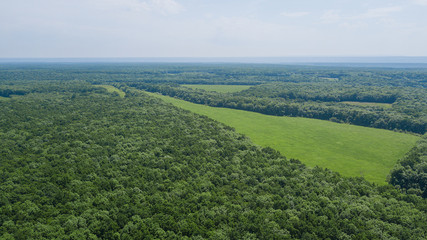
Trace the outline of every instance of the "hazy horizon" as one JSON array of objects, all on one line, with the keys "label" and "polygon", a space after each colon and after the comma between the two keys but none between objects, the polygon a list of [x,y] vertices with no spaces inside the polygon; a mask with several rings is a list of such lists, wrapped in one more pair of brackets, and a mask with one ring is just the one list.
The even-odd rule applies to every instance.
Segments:
[{"label": "hazy horizon", "polygon": [[304,0],[300,1],[256,0],[215,1],[199,0],[81,0],[70,1],[61,0],[17,0],[0,2],[0,58],[194,58],[209,58],[318,57],[343,57],[410,56],[414,57],[427,56],[427,0],[382,0],[374,1],[328,0],[324,1]]},{"label": "hazy horizon", "polygon": [[150,63],[255,63],[278,64],[335,64],[410,64],[408,65],[420,64],[417,66],[427,67],[427,56],[413,57],[409,57],[403,56],[405,57],[156,57],[146,57],[140,58],[136,57],[130,58],[61,58],[0,58],[0,63],[23,63],[27,62],[34,63],[58,63],[62,62],[67,63],[97,63]]}]

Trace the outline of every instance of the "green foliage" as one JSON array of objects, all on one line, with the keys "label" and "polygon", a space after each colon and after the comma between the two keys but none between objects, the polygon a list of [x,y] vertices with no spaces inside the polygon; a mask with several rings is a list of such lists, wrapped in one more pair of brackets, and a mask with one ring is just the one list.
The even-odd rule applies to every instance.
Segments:
[{"label": "green foliage", "polygon": [[[195,103],[207,104],[211,106],[234,108],[280,116],[296,116],[341,122],[364,126],[425,134],[427,127],[427,97],[426,86],[427,69],[350,68],[340,67],[294,66],[257,64],[159,64],[123,63],[49,64],[5,64],[0,67],[0,84],[15,85],[21,82],[36,81],[68,81],[81,80],[94,84],[112,85],[116,87],[127,85],[150,91],[159,91],[170,96],[176,96]],[[261,85],[236,93],[222,93],[195,91],[185,88],[178,88],[179,84],[242,85]],[[359,106],[340,103],[343,101],[394,103],[390,109],[374,106]],[[159,83],[169,85],[158,87]]]},{"label": "green foliage", "polygon": [[385,108],[391,108],[392,106],[392,104],[386,103],[367,102],[362,102],[346,101],[341,102],[349,105],[364,106],[369,106]]},{"label": "green foliage", "polygon": [[179,107],[204,115],[233,127],[239,132],[248,136],[255,143],[262,146],[274,148],[290,158],[296,158],[311,167],[319,166],[336,171],[346,176],[363,176],[368,180],[380,184],[385,184],[387,176],[395,164],[415,143],[419,138],[413,135],[400,133],[379,129],[375,129],[345,124],[341,124],[313,119],[270,116],[256,113],[224,108],[215,108],[199,104],[195,104],[181,100],[157,94],[149,94],[158,97]]},{"label": "green foliage", "polygon": [[16,90],[8,88],[2,89],[0,85],[0,97],[5,98],[11,97],[13,95],[23,95],[27,94],[27,91],[23,90]]},{"label": "green foliage", "polygon": [[206,85],[202,84],[196,85],[184,84],[182,86],[194,89],[202,89],[206,91],[212,91],[222,93],[228,93],[239,92],[250,88],[250,86],[244,85]]},{"label": "green foliage", "polygon": [[397,186],[407,192],[414,193],[423,197],[423,198],[427,198],[427,135],[424,135],[423,138],[418,141],[415,147],[414,147],[399,161],[391,172],[388,180],[390,184]]},{"label": "green foliage", "polygon": [[105,89],[110,93],[114,93],[119,95],[119,96],[123,98],[124,96],[125,98],[125,93],[121,90],[113,86],[109,85],[95,85],[95,86],[101,87]]},{"label": "green foliage", "polygon": [[[154,66],[109,66],[93,64],[83,65],[64,64],[60,65],[46,65],[37,66],[0,66],[2,85],[20,87],[29,91],[26,95],[0,102],[0,239],[306,239],[425,239],[427,226],[426,201],[417,195],[404,194],[390,186],[377,187],[361,178],[347,178],[329,170],[306,167],[297,160],[284,158],[276,150],[256,146],[246,137],[235,132],[229,127],[205,117],[178,108],[128,88],[124,99],[102,88],[92,86],[88,79],[104,83],[108,80],[133,81],[141,76],[153,76],[154,81],[164,77],[163,67],[156,70]],[[240,76],[242,70],[219,69],[219,73]],[[198,78],[207,73],[191,72],[186,68],[186,74]],[[167,66],[179,74],[183,67]],[[124,83],[115,83],[115,88]]]},{"label": "green foliage", "polygon": [[387,85],[379,87],[377,86],[368,86],[352,84],[347,84],[339,82],[326,82],[322,81],[318,82],[296,83],[281,83],[277,82],[260,85],[249,89],[245,91],[240,95],[245,96],[251,96],[288,99],[294,99],[308,101],[338,102],[345,101],[369,102],[382,103],[394,103],[399,96],[399,92],[397,88],[387,86]]},{"label": "green foliage", "polygon": [[278,97],[274,98],[267,96],[266,98],[264,92],[259,90],[261,95],[251,93],[251,96],[247,96],[248,92],[252,92],[260,87],[252,87],[239,93],[230,94],[224,93],[207,92],[202,90],[192,90],[169,84],[149,84],[140,82],[138,83],[129,83],[128,85],[133,87],[151,92],[159,92],[165,95],[178,98],[195,103],[204,104],[215,107],[223,107],[250,111],[257,112],[269,115],[312,118],[337,122],[349,123],[362,126],[366,126],[391,130],[403,130],[416,133],[425,133],[427,125],[427,118],[426,111],[427,107],[423,104],[419,104],[422,111],[412,113],[400,112],[377,107],[368,107],[352,106],[342,103],[329,102],[307,101],[303,99],[289,100]]}]

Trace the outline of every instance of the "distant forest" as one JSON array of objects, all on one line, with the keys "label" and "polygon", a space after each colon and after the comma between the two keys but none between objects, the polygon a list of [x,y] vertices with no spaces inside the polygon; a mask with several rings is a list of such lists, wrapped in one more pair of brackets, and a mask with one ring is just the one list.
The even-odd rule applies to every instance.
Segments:
[{"label": "distant forest", "polygon": [[[378,186],[360,178],[349,178],[320,167],[308,168],[296,159],[288,159],[273,149],[256,146],[246,137],[237,133],[231,128],[213,120],[172,106],[145,94],[141,90],[154,91],[199,103],[250,110],[274,115],[305,116],[333,121],[408,132],[420,135],[426,133],[426,69],[378,69],[229,64],[4,64],[0,65],[0,147],[0,238],[5,239],[427,239],[427,202],[425,193],[426,159],[425,135],[396,166],[390,176],[390,185]],[[181,84],[235,84],[252,85],[249,89],[236,93],[219,93],[187,88]],[[390,103],[391,107],[347,105],[343,101]],[[124,97],[93,85],[113,85],[126,92]]]},{"label": "distant forest", "polygon": [[[0,79],[4,82],[47,80],[81,80],[94,84],[111,84],[122,88],[128,86],[153,92],[157,92],[196,103],[219,107],[226,107],[258,112],[272,115],[305,117],[386,129],[424,134],[427,128],[427,69],[345,68],[339,67],[292,66],[253,64],[148,64],[128,63],[114,64],[110,63],[98,64],[67,64],[33,64],[21,69],[19,64],[5,64]],[[189,89],[181,86],[181,84],[205,84],[252,85],[250,89],[237,93],[228,94]],[[0,86],[0,96],[7,97],[12,94],[22,95],[28,90]],[[348,105],[346,101],[390,104],[390,108],[372,105],[368,106]]]}]

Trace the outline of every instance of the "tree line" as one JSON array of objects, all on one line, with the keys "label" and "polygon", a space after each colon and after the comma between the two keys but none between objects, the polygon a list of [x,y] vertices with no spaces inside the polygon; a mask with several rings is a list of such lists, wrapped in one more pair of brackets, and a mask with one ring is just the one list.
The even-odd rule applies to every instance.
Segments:
[{"label": "tree line", "polygon": [[395,111],[386,111],[382,109],[374,108],[363,108],[355,106],[343,105],[339,105],[332,103],[325,103],[302,101],[288,101],[283,99],[264,97],[229,94],[210,92],[179,87],[179,85],[167,84],[129,83],[126,85],[152,92],[158,92],[169,96],[178,98],[195,103],[204,104],[215,107],[225,107],[257,112],[270,115],[313,118],[344,123],[349,123],[362,126],[373,127],[392,130],[399,130],[422,134],[426,133],[427,123],[423,118],[417,118],[407,114],[403,114]]},{"label": "tree line", "polygon": [[398,187],[404,191],[412,193],[427,198],[427,135],[424,135],[422,139],[418,141],[416,145],[402,159],[400,159],[394,168],[391,172],[388,178],[388,182],[393,185]]}]

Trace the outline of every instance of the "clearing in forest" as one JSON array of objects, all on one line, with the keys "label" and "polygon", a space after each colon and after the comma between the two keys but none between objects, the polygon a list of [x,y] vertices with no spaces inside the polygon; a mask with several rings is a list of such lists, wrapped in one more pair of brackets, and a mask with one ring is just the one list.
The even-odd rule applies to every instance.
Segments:
[{"label": "clearing in forest", "polygon": [[101,87],[105,89],[109,92],[111,93],[114,92],[118,93],[120,97],[123,97],[121,98],[125,97],[126,93],[121,90],[113,86],[109,85],[94,85],[100,87]]},{"label": "clearing in forest", "polygon": [[211,118],[235,128],[237,132],[247,135],[254,143],[265,147],[269,146],[279,151],[288,158],[296,158],[311,167],[318,166],[330,169],[338,172],[345,176],[362,176],[369,181],[385,185],[387,176],[397,161],[411,149],[419,138],[414,135],[401,133],[380,129],[364,127],[346,124],[341,124],[328,121],[307,118],[264,115],[253,112],[224,108],[218,108],[201,105],[153,93],[148,93],[174,105]]},{"label": "clearing in forest", "polygon": [[226,93],[239,92],[243,90],[249,89],[252,86],[250,85],[197,85],[183,84],[185,85],[180,85],[182,86],[194,89],[202,89],[208,91],[214,91],[220,93]]}]

